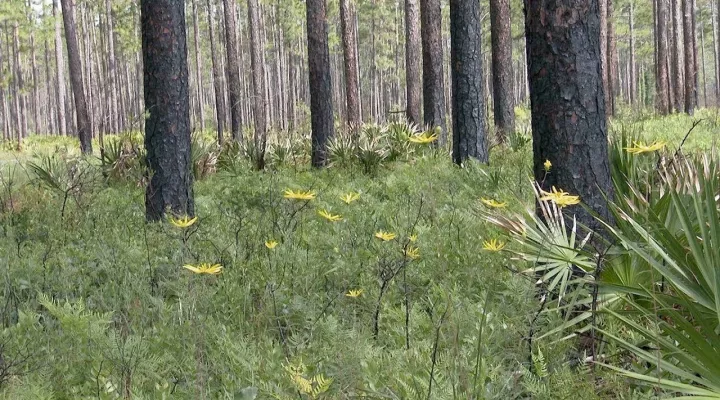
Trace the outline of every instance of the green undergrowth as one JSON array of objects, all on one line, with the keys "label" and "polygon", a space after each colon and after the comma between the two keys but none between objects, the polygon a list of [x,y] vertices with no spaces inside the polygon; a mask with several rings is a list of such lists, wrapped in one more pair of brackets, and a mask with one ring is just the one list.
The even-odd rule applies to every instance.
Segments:
[{"label": "green undergrowth", "polygon": [[[441,153],[427,150],[368,170],[352,167],[310,171],[303,165],[278,163],[265,172],[251,172],[248,162],[219,167],[195,184],[197,222],[185,229],[166,223],[145,224],[142,181],[127,179],[111,181],[97,159],[61,165],[54,185],[40,178],[32,163],[2,165],[0,229],[0,323],[0,397],[9,399],[146,398],[289,399],[293,398],[460,399],[649,398],[606,370],[592,369],[573,342],[528,342],[530,330],[541,331],[562,323],[562,316],[536,315],[541,303],[531,278],[510,272],[523,264],[485,248],[484,243],[500,237],[500,232],[483,219],[481,198],[507,202],[509,210],[519,211],[534,201],[529,183],[531,146],[516,137],[516,147],[495,148],[490,167],[471,163],[460,169]],[[26,155],[42,168],[43,156],[63,147],[69,139],[35,138],[25,145]],[[655,123],[645,122],[638,135],[680,143],[688,118],[672,117],[667,121],[677,131],[672,138],[653,131]],[[183,265],[221,264],[220,275],[196,275]],[[287,189],[315,192],[313,200],[285,199]],[[334,223],[317,214],[322,209],[343,219]],[[380,231],[396,234],[394,240],[382,241],[375,236]],[[351,192],[361,197],[347,205],[340,197]]]}]

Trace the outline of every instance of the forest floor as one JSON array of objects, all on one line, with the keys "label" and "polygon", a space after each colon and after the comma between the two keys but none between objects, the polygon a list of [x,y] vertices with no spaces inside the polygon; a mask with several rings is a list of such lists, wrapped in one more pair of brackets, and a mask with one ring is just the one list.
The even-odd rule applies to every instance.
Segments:
[{"label": "forest floor", "polygon": [[[144,223],[144,189],[135,182],[106,182],[96,163],[47,165],[51,178],[43,177],[25,161],[33,160],[42,167],[42,154],[74,152],[72,139],[32,138],[25,142],[23,153],[0,152],[1,183],[0,246],[0,314],[4,328],[0,337],[0,398],[16,399],[87,398],[251,398],[502,399],[552,399],[653,398],[653,390],[629,387],[624,380],[609,371],[577,363],[583,356],[572,341],[556,341],[557,337],[529,343],[529,335],[559,324],[557,317],[537,313],[540,306],[531,277],[513,272],[524,267],[510,252],[494,252],[487,243],[503,237],[484,218],[487,208],[481,198],[505,202],[507,213],[522,212],[533,205],[529,143],[493,153],[489,167],[472,163],[460,170],[441,152],[427,151],[406,161],[391,163],[368,175],[356,167],[311,171],[304,166],[280,165],[260,173],[244,168],[223,168],[195,184],[197,222],[188,227]],[[694,118],[678,116],[645,120],[628,116],[613,122],[613,132],[668,142],[669,151],[677,149],[696,120],[702,120],[685,142],[684,151],[710,149],[716,142],[717,112],[702,110]],[[222,274],[195,275],[183,265],[221,264]],[[285,199],[286,190],[314,192],[313,200]],[[353,202],[343,196],[360,194]]]}]

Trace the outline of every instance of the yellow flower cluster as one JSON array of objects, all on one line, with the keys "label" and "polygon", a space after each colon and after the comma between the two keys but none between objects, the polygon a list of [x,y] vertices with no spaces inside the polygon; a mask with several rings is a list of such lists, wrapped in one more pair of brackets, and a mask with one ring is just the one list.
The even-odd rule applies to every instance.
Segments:
[{"label": "yellow flower cluster", "polygon": [[488,241],[484,241],[483,245],[483,249],[487,251],[496,252],[502,251],[505,248],[506,244],[496,239],[492,239]]},{"label": "yellow flower cluster", "polygon": [[437,141],[439,137],[438,133],[434,133],[430,134],[429,132],[424,132],[424,133],[417,135],[410,136],[408,140],[412,143],[419,144],[428,144]]},{"label": "yellow flower cluster", "polygon": [[171,217],[173,216],[168,217],[169,222],[174,226],[180,229],[185,229],[193,225],[198,219],[197,217],[190,218],[190,217],[186,215],[182,217]]},{"label": "yellow flower cluster", "polygon": [[655,142],[651,144],[647,145],[642,142],[633,142],[633,147],[624,148],[629,154],[640,154],[654,152],[661,150],[665,147],[667,143],[663,141]]},{"label": "yellow flower cluster", "polygon": [[213,275],[217,275],[221,273],[223,268],[221,264],[215,264],[203,263],[196,266],[190,265],[185,265],[182,267],[196,274],[203,275],[201,274]]},{"label": "yellow flower cluster", "polygon": [[289,189],[284,192],[284,198],[294,200],[300,200],[309,201],[315,199],[316,195],[313,191],[301,191],[303,190],[294,191]]},{"label": "yellow flower cluster", "polygon": [[559,207],[564,207],[579,204],[580,202],[580,197],[572,195],[562,190],[558,190],[554,185],[551,192],[542,191],[542,195],[539,200],[542,201],[551,201]]}]

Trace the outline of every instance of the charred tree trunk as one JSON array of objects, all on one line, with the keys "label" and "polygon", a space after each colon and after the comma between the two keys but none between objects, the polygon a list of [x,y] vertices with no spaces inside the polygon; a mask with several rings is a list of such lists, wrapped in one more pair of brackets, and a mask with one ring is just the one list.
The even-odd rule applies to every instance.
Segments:
[{"label": "charred tree trunk", "polygon": [[419,0],[405,0],[405,17],[406,75],[406,117],[411,124],[415,124],[419,126],[423,123],[421,110],[422,92],[422,50],[420,12]]},{"label": "charred tree trunk", "polygon": [[74,0],[61,0],[63,11],[63,19],[65,31],[71,83],[75,105],[78,135],[80,142],[81,150],[83,154],[92,154],[92,136],[88,105],[86,100],[82,72],[82,65],[76,33],[76,26],[74,16]]},{"label": "charred tree trunk", "polygon": [[[525,0],[527,43],[530,85],[535,177],[538,182],[543,182],[543,189],[549,191],[553,186],[579,196],[587,206],[605,220],[611,218],[606,198],[612,199],[613,186],[611,181],[608,153],[608,142],[601,66],[600,11],[598,0],[553,0],[539,1]],[[593,229],[602,228],[593,216],[581,207],[571,209],[581,223]],[[552,173],[547,174],[542,164],[549,159],[553,165]]]},{"label": "charred tree trunk", "polygon": [[65,85],[65,77],[64,58],[62,52],[62,40],[61,21],[58,16],[59,10],[59,0],[53,0],[53,17],[55,18],[54,31],[55,56],[56,60],[56,103],[57,121],[59,134],[63,135],[63,136],[67,134],[67,122],[66,117],[65,94],[66,90]]},{"label": "charred tree trunk", "polygon": [[210,0],[207,0],[207,13],[210,41],[210,47],[212,62],[212,70],[215,95],[215,99],[217,126],[217,134],[218,144],[222,146],[224,143],[224,131],[226,119],[224,85],[224,75],[220,70],[220,64],[216,47],[215,40],[216,36],[214,30],[215,20],[215,9]]},{"label": "charred tree trunk", "polygon": [[361,123],[358,61],[356,52],[357,46],[357,40],[355,35],[354,22],[355,18],[352,5],[350,4],[350,0],[340,0],[340,10],[343,50],[344,61],[345,91],[348,125],[353,133],[357,132]]},{"label": "charred tree trunk", "polygon": [[631,105],[635,105],[637,101],[638,89],[637,64],[636,59],[635,29],[635,17],[634,0],[631,0],[629,6],[629,23],[630,45],[630,55],[629,53],[630,61],[630,74],[629,78],[630,82],[629,89],[629,97]]},{"label": "charred tree trunk", "polygon": [[671,106],[670,99],[670,95],[668,63],[669,52],[668,37],[668,25],[669,9],[668,0],[657,0],[656,8],[657,12],[657,27],[656,31],[657,41],[657,67],[658,75],[656,80],[657,104],[658,111],[662,115],[666,115],[670,113]]},{"label": "charred tree trunk", "polygon": [[684,47],[686,52],[684,68],[685,72],[685,96],[684,109],[685,113],[692,115],[694,113],[696,105],[696,83],[695,38],[694,40],[695,32],[693,25],[693,16],[694,12],[692,0],[682,0],[683,10],[684,42]]},{"label": "charred tree trunk", "polygon": [[[450,14],[452,93],[453,160],[456,164],[460,165],[471,156],[484,163],[488,163],[488,154],[485,129],[485,113],[483,75],[482,70],[482,47],[481,34],[480,3],[475,0],[450,0]],[[510,98],[512,93],[508,92],[506,96]]]},{"label": "charred tree trunk", "polygon": [[261,40],[260,25],[260,13],[258,0],[247,0],[251,48],[251,64],[253,83],[253,100],[254,130],[255,166],[257,170],[262,170],[265,166],[265,153],[267,132],[265,89],[265,76],[263,58],[263,49]]},{"label": "charred tree trunk", "polygon": [[203,84],[203,79],[201,57],[199,19],[199,15],[197,4],[199,0],[192,0],[193,18],[193,35],[196,67],[195,71],[197,108],[196,113],[199,123],[201,131],[204,132],[205,130],[204,109],[203,104],[203,93],[204,89]]},{"label": "charred tree trunk", "polygon": [[231,129],[233,137],[237,142],[242,142],[242,109],[241,105],[242,89],[240,77],[240,70],[236,31],[236,22],[234,0],[223,0],[225,28],[225,38],[227,53],[228,83],[231,120]]},{"label": "charred tree trunk", "polygon": [[685,54],[683,28],[683,15],[682,4],[683,0],[671,0],[672,6],[672,16],[673,36],[672,40],[673,46],[673,54],[671,62],[673,85],[672,84],[674,103],[674,108],[676,112],[683,112],[685,103],[685,85],[684,81],[685,69]]},{"label": "charred tree trunk", "polygon": [[445,112],[445,98],[443,65],[444,59],[441,25],[442,17],[441,13],[440,0],[420,0],[421,10],[421,26],[423,62],[423,87],[424,109],[424,121],[426,126],[432,129],[438,129],[440,134],[440,146],[445,147],[447,139],[447,134]]},{"label": "charred tree trunk", "polygon": [[497,138],[500,143],[504,142],[509,134],[515,131],[515,120],[513,96],[513,72],[510,0],[490,0],[492,59],[494,118]]},{"label": "charred tree trunk", "polygon": [[326,0],[308,0],[306,5],[309,75],[311,106],[312,146],[312,167],[322,167],[326,165],[328,160],[327,148],[329,142],[334,135],[334,129],[331,74],[328,41],[328,31],[326,7]]},{"label": "charred tree trunk", "polygon": [[184,0],[141,0],[142,49],[144,66],[144,88],[145,106],[148,113],[145,129],[145,142],[148,166],[152,175],[146,191],[146,218],[150,221],[160,221],[167,211],[177,215],[194,216],[193,185],[191,155],[189,91]]}]

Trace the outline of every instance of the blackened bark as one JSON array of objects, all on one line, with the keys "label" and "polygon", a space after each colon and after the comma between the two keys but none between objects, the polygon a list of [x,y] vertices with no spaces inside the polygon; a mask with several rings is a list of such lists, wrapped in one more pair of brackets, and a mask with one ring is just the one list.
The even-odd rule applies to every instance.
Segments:
[{"label": "blackened bark", "polygon": [[216,36],[214,31],[215,17],[215,10],[214,6],[211,2],[211,0],[207,0],[207,14],[209,30],[212,65],[213,80],[215,95],[215,99],[217,126],[217,136],[218,144],[222,146],[224,143],[224,129],[226,117],[224,87],[224,74],[220,72],[220,63],[218,59],[218,55],[215,43]]},{"label": "blackened bark", "polygon": [[671,0],[672,5],[673,47],[671,66],[672,72],[674,107],[676,112],[683,112],[685,103],[685,85],[684,81],[685,69],[685,53],[682,17],[682,4],[683,0]]},{"label": "blackened bark", "polygon": [[242,88],[240,78],[239,60],[236,31],[236,22],[234,0],[223,0],[225,31],[225,38],[227,54],[228,84],[231,119],[231,129],[233,138],[238,142],[242,142],[242,109],[240,100],[242,95]]},{"label": "blackened bark", "polygon": [[450,7],[451,59],[452,92],[453,161],[460,165],[471,156],[482,162],[488,162],[488,155],[485,130],[485,110],[483,89],[481,28],[480,11],[480,3],[475,0],[450,0]]},{"label": "blackened bark", "polygon": [[635,105],[637,101],[638,88],[637,69],[636,56],[635,33],[634,12],[635,14],[634,5],[634,0],[631,0],[629,6],[629,38],[630,42],[629,46],[630,68],[630,72],[629,77],[630,83],[629,87],[630,91],[629,96],[631,105]]},{"label": "blackened bark", "polygon": [[513,79],[512,40],[511,29],[510,0],[490,0],[492,57],[493,92],[494,110],[494,120],[498,142],[504,142],[509,134],[515,131],[515,119],[513,97],[514,84]]},{"label": "blackened bark", "polygon": [[150,221],[161,220],[167,210],[176,215],[194,215],[191,163],[191,140],[187,49],[184,0],[141,0],[141,13],[142,44],[144,68],[144,93],[146,110],[149,114],[145,127],[145,144],[147,152],[147,162],[152,176],[146,191],[146,218]]},{"label": "blackened bark", "polygon": [[617,39],[615,31],[614,16],[614,7],[613,0],[607,0],[607,55],[608,59],[607,63],[608,67],[608,88],[609,92],[604,98],[609,99],[609,103],[606,103],[606,115],[614,116],[616,113],[616,98],[620,91],[620,87],[618,71],[619,67],[619,61],[617,49]]},{"label": "blackened bark", "polygon": [[78,134],[80,141],[81,150],[83,154],[92,154],[92,136],[90,118],[84,90],[82,72],[82,66],[76,32],[76,26],[74,18],[74,0],[61,0],[64,26],[65,30],[69,69],[75,106]]},{"label": "blackened bark", "polygon": [[60,20],[57,16],[59,9],[59,0],[53,0],[52,12],[55,19],[54,30],[55,57],[56,61],[56,105],[58,130],[59,134],[63,136],[67,134],[67,125],[65,108],[65,77],[64,58],[62,54],[62,37]]},{"label": "blackened bark", "polygon": [[671,106],[670,97],[668,62],[669,53],[668,36],[669,0],[657,0],[656,6],[657,16],[657,27],[656,31],[657,41],[657,67],[658,75],[656,80],[657,102],[657,107],[660,114],[665,115],[669,114]]},{"label": "blackened bark", "polygon": [[340,0],[340,11],[343,49],[346,92],[347,121],[350,128],[353,132],[357,132],[361,123],[359,85],[358,62],[356,53],[357,47],[357,41],[354,27],[355,15],[349,0]]},{"label": "blackened bark", "polygon": [[201,132],[205,131],[204,109],[203,98],[203,92],[204,90],[201,57],[199,22],[198,24],[199,14],[197,4],[199,0],[192,0],[193,24],[193,38],[194,42],[196,67],[195,71],[196,75],[196,97],[197,107],[196,111],[198,120],[199,120]]},{"label": "blackened bark", "polygon": [[[547,0],[542,2],[530,0],[525,0],[527,43],[530,85],[535,177],[538,182],[543,182],[543,189],[549,191],[553,186],[579,196],[584,203],[606,221],[611,219],[605,195],[612,199],[612,188],[608,155],[608,142],[601,65],[600,21],[598,0]],[[594,218],[582,208],[577,206],[571,209],[577,216],[578,222],[597,230],[601,228]],[[553,165],[551,173],[546,174],[543,163],[549,159]]]},{"label": "blackened bark", "polygon": [[696,105],[696,91],[695,44],[695,33],[693,25],[693,16],[694,12],[692,0],[682,0],[683,10],[684,40],[684,45],[686,52],[685,63],[684,67],[685,71],[685,96],[684,111],[688,114],[693,115]]},{"label": "blackened bark", "polygon": [[251,64],[253,83],[253,98],[254,132],[255,166],[257,170],[262,170],[265,166],[266,134],[267,127],[266,114],[265,87],[265,74],[264,69],[262,40],[260,31],[261,21],[258,0],[247,0],[248,14],[251,43]]},{"label": "blackened bark", "polygon": [[309,85],[311,101],[312,155],[312,167],[322,167],[326,165],[328,159],[327,148],[329,141],[334,135],[334,129],[331,74],[328,41],[328,30],[326,8],[326,0],[307,0],[306,6],[309,72]]},{"label": "blackened bark", "polygon": [[441,13],[440,0],[420,0],[421,10],[421,27],[423,62],[423,85],[424,119],[425,125],[430,128],[440,130],[440,146],[444,147],[447,140],[447,134],[445,112],[445,100],[443,66],[444,59],[442,41],[441,25],[442,17]]},{"label": "blackened bark", "polygon": [[423,122],[421,117],[422,85],[422,69],[421,65],[422,57],[422,48],[420,18],[419,0],[405,0],[406,72],[406,116],[409,122],[420,126]]},{"label": "blackened bark", "polygon": [[[611,95],[612,91],[610,85],[609,75],[608,54],[608,23],[607,18],[608,4],[608,0],[599,0],[600,26],[600,38],[601,66],[603,85],[603,91],[605,103],[606,105],[611,103]],[[606,107],[606,113],[612,111]]]}]

